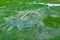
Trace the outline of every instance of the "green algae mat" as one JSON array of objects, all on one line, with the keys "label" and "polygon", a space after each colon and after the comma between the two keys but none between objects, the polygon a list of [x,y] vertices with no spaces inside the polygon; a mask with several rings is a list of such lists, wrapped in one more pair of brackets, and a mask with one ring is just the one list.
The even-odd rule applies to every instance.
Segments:
[{"label": "green algae mat", "polygon": [[8,0],[10,1],[6,0],[8,1],[4,0],[0,0],[0,40],[60,40],[60,3],[59,5],[60,1],[60,0]]}]

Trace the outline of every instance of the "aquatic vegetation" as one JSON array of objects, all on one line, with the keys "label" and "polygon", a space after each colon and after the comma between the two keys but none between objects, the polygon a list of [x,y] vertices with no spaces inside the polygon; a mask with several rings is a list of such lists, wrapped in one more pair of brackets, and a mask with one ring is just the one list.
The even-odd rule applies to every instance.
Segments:
[{"label": "aquatic vegetation", "polygon": [[[60,34],[60,4],[51,4],[54,3],[56,2],[56,3],[59,2],[55,0],[54,2],[52,1],[54,0],[51,1],[47,1],[49,0],[45,1],[47,0],[40,1],[40,0],[33,1],[35,0],[30,1],[32,0],[27,0],[23,2],[18,1],[20,2],[16,1],[15,3],[15,0],[14,1],[10,2],[12,1],[7,1],[10,3],[3,2],[6,4],[2,4],[2,6],[0,8],[0,40],[59,40]],[[56,36],[57,39],[55,39]],[[45,3],[40,3],[43,2]]]}]

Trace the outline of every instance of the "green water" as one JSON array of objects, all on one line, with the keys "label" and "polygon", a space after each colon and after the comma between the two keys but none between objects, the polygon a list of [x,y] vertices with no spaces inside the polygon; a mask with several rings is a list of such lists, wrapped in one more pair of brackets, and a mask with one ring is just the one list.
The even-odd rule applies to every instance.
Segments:
[{"label": "green water", "polygon": [[[10,0],[7,4],[7,2],[3,0],[0,1],[0,7],[1,5],[0,10],[0,40],[60,40],[60,6],[56,6],[48,7],[48,5],[40,4],[30,4],[26,3],[26,1],[29,2],[34,2],[35,0],[30,1],[32,0],[23,0],[23,3],[19,3],[22,1],[15,1],[17,2],[11,1]],[[49,3],[60,3],[57,1],[53,1],[55,0],[50,1],[46,0],[44,0],[40,2]],[[19,21],[16,23],[20,22],[22,22],[18,24],[21,24],[16,26],[15,25],[14,19],[15,21]],[[12,23],[11,19],[12,21],[13,19],[13,24],[8,21],[11,21]],[[9,24],[6,23],[7,21],[8,23]],[[29,23],[30,21],[31,23],[32,24]],[[33,26],[28,26],[31,25]],[[38,3],[38,0],[37,1]],[[11,24],[13,25],[10,25]]]}]

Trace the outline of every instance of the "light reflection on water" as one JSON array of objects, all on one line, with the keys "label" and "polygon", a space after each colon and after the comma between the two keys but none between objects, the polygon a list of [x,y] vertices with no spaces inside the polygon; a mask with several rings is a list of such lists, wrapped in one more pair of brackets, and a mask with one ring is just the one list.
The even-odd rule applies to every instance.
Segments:
[{"label": "light reflection on water", "polygon": [[34,26],[33,25],[37,23],[34,21],[21,21],[13,20],[9,20],[11,21],[6,21],[5,24],[8,25],[13,26],[11,27],[17,26],[15,27],[20,26],[22,28]]}]

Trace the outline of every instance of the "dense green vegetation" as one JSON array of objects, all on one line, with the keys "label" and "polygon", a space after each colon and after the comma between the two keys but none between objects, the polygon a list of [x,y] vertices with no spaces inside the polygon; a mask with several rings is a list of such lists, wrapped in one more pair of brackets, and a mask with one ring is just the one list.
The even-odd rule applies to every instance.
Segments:
[{"label": "dense green vegetation", "polygon": [[6,5],[17,4],[21,2],[39,2],[42,3],[40,2],[45,3],[58,3],[59,5],[60,1],[60,0],[0,0],[0,6]]}]

